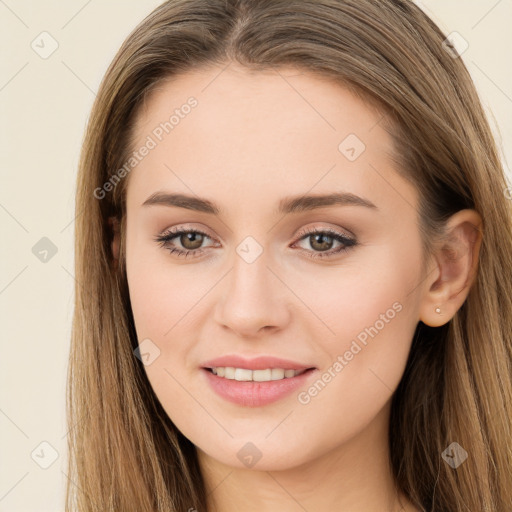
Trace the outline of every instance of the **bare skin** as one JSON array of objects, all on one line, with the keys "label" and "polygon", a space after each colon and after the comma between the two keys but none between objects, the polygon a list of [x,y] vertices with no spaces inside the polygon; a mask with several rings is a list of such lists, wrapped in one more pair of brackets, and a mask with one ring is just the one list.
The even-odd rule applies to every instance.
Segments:
[{"label": "bare skin", "polygon": [[[348,512],[410,512],[419,510],[396,490],[389,463],[388,437],[390,400],[402,377],[418,320],[435,327],[448,322],[463,303],[471,286],[480,244],[480,217],[473,209],[460,211],[450,219],[452,257],[441,246],[423,271],[421,241],[417,218],[418,193],[412,184],[399,176],[387,155],[393,150],[389,134],[378,124],[382,116],[340,86],[296,70],[252,74],[233,64],[186,74],[158,86],[137,116],[132,149],[140,148],[171,113],[193,95],[198,104],[161,138],[130,174],[127,195],[126,265],[132,306],[139,343],[146,339],[160,350],[157,358],[144,369],[163,407],[181,432],[195,444],[209,494],[209,508],[213,511],[283,512],[332,510]],[[303,388],[265,406],[249,407],[228,402],[209,387],[201,363],[224,354],[269,355],[294,360],[316,368]],[[327,194],[344,191],[374,203],[376,208],[355,204],[335,204],[308,211],[277,214],[277,208],[283,197]],[[164,191],[209,199],[222,209],[219,215],[160,204],[142,205],[153,193]],[[154,238],[177,226],[206,233],[193,239],[177,235],[163,246]],[[250,235],[262,252],[249,264],[236,249]],[[357,242],[336,254],[344,244],[325,234],[323,241],[303,229],[322,231],[328,228]],[[262,456],[251,468],[237,456],[247,443]],[[319,392],[310,389],[326,373],[332,377]],[[179,257],[169,249],[192,250],[199,246],[199,252]],[[345,361],[340,372],[332,368],[340,356]],[[340,145],[350,133],[356,136],[347,146]],[[375,327],[363,345],[365,328]],[[112,247],[116,255],[120,244],[117,238]],[[331,257],[309,257],[321,253],[331,253]]]}]

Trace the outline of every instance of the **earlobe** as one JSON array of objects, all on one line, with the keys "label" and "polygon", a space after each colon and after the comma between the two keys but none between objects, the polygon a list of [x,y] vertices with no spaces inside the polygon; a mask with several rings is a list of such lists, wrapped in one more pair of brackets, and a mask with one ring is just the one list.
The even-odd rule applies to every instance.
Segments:
[{"label": "earlobe", "polygon": [[429,272],[434,277],[426,279],[425,291],[420,310],[420,320],[430,326],[437,327],[445,324],[453,317],[464,302],[474,281],[478,265],[478,257],[482,239],[482,220],[479,214],[474,210],[466,209],[456,213],[447,221],[446,233],[434,255],[437,272]]},{"label": "earlobe", "polygon": [[108,220],[111,232],[111,248],[113,263],[114,268],[117,268],[118,264],[119,257],[120,237],[119,220],[114,216],[109,218]]}]

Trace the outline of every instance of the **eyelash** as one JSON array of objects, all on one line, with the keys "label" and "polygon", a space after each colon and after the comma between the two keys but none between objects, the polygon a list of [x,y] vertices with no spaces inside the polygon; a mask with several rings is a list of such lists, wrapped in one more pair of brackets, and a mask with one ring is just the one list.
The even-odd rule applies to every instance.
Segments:
[{"label": "eyelash", "polygon": [[[335,240],[345,245],[338,248],[322,252],[312,252],[305,249],[300,249],[308,254],[311,259],[326,258],[331,258],[352,248],[357,245],[357,241],[329,228],[321,229],[313,229],[305,230],[297,241],[298,242],[314,234],[322,234],[330,236]],[[196,257],[203,253],[204,249],[186,250],[182,250],[175,247],[168,247],[167,244],[182,234],[194,233],[202,235],[208,238],[212,238],[208,234],[198,229],[190,229],[179,228],[172,229],[158,236],[153,239],[157,242],[164,248],[168,250],[171,254],[175,254],[179,257],[183,257],[187,258],[190,254]]]}]

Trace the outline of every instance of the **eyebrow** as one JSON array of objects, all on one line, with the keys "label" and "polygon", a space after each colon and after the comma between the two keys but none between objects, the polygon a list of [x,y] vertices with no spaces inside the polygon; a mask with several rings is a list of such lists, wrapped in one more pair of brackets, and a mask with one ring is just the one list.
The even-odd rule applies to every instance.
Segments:
[{"label": "eyebrow", "polygon": [[[342,192],[320,195],[308,195],[288,197],[283,198],[278,204],[277,214],[299,213],[325,207],[336,206],[345,206],[349,205],[366,207],[372,209],[378,210],[377,206],[369,200],[348,192]],[[218,216],[222,213],[222,209],[210,200],[179,193],[155,192],[144,201],[143,206],[158,205],[181,208],[215,215]]]}]

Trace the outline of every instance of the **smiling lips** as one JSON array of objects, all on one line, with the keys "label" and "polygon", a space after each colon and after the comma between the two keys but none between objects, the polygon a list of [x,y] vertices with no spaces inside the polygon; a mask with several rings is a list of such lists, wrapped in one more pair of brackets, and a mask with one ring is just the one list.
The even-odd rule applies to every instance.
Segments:
[{"label": "smiling lips", "polygon": [[308,370],[300,370],[277,368],[272,368],[253,370],[243,368],[227,367],[222,367],[220,366],[211,368],[213,374],[214,374],[227,379],[241,381],[248,381],[263,382],[279,380],[296,376]]},{"label": "smiling lips", "polygon": [[276,401],[292,392],[302,385],[316,369],[293,361],[267,356],[261,356],[250,360],[236,354],[231,356],[225,356],[206,362],[202,365],[202,370],[206,377],[208,382],[214,391],[223,398],[238,405],[253,407],[262,406]]}]

